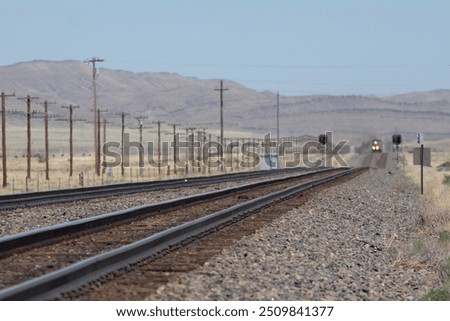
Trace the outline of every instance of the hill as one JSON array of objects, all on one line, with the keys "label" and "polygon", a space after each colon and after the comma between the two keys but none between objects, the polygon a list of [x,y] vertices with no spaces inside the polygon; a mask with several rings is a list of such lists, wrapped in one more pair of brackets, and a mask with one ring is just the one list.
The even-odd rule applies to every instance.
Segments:
[{"label": "hill", "polygon": [[[424,132],[427,138],[450,138],[450,91],[442,89],[428,92],[418,92],[386,97],[353,95],[287,96],[280,96],[280,126],[282,136],[317,135],[325,131],[334,131],[339,138],[370,137],[387,137],[396,131],[413,140],[416,132]],[[124,111],[135,117],[142,115],[148,116],[148,122],[160,120],[170,123],[178,123],[210,128],[211,132],[219,130],[219,94],[216,90],[219,86],[219,79],[210,79],[206,80],[169,73],[134,73],[126,71],[100,68],[97,82],[98,104],[99,108],[108,109],[107,117],[118,123],[119,119],[115,114]],[[45,99],[57,102],[56,106],[72,104],[81,106],[76,115],[88,119],[92,119],[92,67],[80,61],[35,61],[0,67],[0,90],[8,93],[15,92],[17,96],[39,96],[41,101]],[[225,135],[231,131],[253,135],[276,131],[276,93],[266,91],[261,92],[250,89],[230,80],[224,80],[224,86],[229,89],[224,93],[224,113]],[[9,99],[7,108],[25,110],[25,102]],[[53,106],[52,111],[61,113],[60,108]]]}]

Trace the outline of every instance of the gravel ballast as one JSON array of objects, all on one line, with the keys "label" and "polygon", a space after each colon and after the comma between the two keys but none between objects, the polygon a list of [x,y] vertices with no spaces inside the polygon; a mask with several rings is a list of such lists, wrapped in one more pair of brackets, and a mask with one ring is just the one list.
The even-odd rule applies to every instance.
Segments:
[{"label": "gravel ballast", "polygon": [[[195,187],[167,189],[160,191],[145,192],[129,194],[120,196],[104,197],[96,199],[85,200],[22,208],[0,211],[0,237],[39,228],[111,212],[148,204],[155,203],[186,196],[204,193],[240,185],[248,184],[265,180],[265,177],[232,181]],[[275,177],[286,177],[290,174],[282,174]]]},{"label": "gravel ballast", "polygon": [[424,208],[420,194],[399,172],[389,172],[383,169],[373,169],[352,180],[314,196],[301,208],[292,210],[266,227],[249,236],[245,237],[195,270],[176,277],[147,297],[148,300],[418,300],[441,282],[439,271],[424,263],[416,264],[403,256],[421,236],[420,231]]}]

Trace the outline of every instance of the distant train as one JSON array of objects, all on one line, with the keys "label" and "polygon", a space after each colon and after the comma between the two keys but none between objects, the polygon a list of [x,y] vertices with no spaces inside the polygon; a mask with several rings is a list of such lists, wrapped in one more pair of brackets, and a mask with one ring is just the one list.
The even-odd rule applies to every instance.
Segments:
[{"label": "distant train", "polygon": [[371,146],[372,152],[382,152],[382,144],[381,140],[375,139],[373,140],[372,141]]}]

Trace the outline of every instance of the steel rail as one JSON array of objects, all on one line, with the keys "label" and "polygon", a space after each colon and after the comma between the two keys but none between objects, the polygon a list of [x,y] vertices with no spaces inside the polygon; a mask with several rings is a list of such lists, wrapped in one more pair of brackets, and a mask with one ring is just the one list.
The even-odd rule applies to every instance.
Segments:
[{"label": "steel rail", "polygon": [[322,184],[326,184],[346,176],[363,171],[366,168],[354,168],[331,176],[291,187],[248,201],[181,225],[174,227],[141,240],[108,252],[91,257],[69,266],[34,279],[32,279],[0,291],[0,300],[39,300],[50,299],[61,293],[78,288],[79,286],[118,269],[156,255],[164,249],[172,247],[187,239],[194,237],[215,229],[221,225],[247,213],[255,211],[273,203]]},{"label": "steel rail", "polygon": [[205,200],[220,197],[235,192],[239,192],[276,183],[280,183],[295,179],[308,177],[319,173],[335,171],[340,169],[330,168],[327,168],[287,177],[278,178],[226,188],[216,191],[208,192],[164,201],[112,212],[54,225],[6,236],[0,238],[0,253],[13,250],[38,243],[75,233],[84,232],[111,224],[146,216],[150,216],[154,213]]},{"label": "steel rail", "polygon": [[298,171],[308,171],[308,169],[291,168],[287,169],[268,171],[241,172],[228,174],[223,174],[211,176],[202,176],[141,182],[112,184],[103,186],[83,187],[57,190],[0,195],[0,210],[15,209],[15,208],[36,206],[59,202],[68,202],[78,200],[83,200],[92,199],[100,197],[122,195],[140,192],[146,192],[165,189],[176,188],[190,187],[221,182],[225,182],[240,179],[257,178],[263,176],[269,176],[279,173],[288,173]]}]

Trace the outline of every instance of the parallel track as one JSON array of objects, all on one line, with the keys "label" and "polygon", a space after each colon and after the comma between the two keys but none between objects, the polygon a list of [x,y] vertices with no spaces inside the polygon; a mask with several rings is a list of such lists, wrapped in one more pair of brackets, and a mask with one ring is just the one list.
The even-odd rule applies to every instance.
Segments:
[{"label": "parallel track", "polygon": [[318,185],[328,183],[352,174],[359,173],[362,169],[353,169],[323,178],[294,186],[251,200],[242,203],[169,229],[138,241],[84,260],[42,276],[5,289],[0,292],[0,300],[20,300],[50,298],[61,291],[71,289],[97,277],[123,266],[157,254],[165,248],[174,246],[184,240],[201,235],[235,218],[301,192]]},{"label": "parallel track", "polygon": [[109,225],[137,219],[157,214],[193,204],[197,202],[205,201],[228,195],[232,193],[240,193],[262,187],[284,183],[301,178],[308,178],[321,173],[335,171],[335,169],[322,169],[315,171],[281,178],[277,178],[223,189],[216,191],[199,194],[151,204],[144,205],[132,208],[99,215],[46,227],[33,230],[12,235],[5,236],[0,238],[0,256],[4,253],[8,251],[16,250],[23,247],[37,246],[43,242],[48,242],[57,238],[66,237],[71,234],[78,233],[86,233]]},{"label": "parallel track", "polygon": [[306,172],[310,169],[302,168],[293,168],[291,169],[285,169],[269,171],[235,172],[235,173],[209,176],[191,177],[176,179],[162,180],[131,183],[125,183],[108,185],[57,190],[3,195],[0,196],[0,211],[24,207],[28,207],[48,204],[68,202],[76,200],[85,200],[108,196],[123,195],[142,192],[157,191],[174,188],[180,188],[220,183],[229,181],[262,177],[269,177],[274,175],[286,173]]}]

